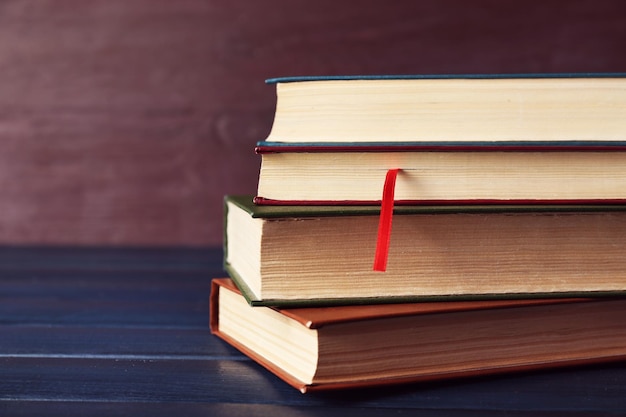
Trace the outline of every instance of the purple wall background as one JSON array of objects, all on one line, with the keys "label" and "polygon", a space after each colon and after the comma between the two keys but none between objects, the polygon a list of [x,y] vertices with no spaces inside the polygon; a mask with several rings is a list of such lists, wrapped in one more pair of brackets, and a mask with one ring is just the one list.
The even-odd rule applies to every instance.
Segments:
[{"label": "purple wall background", "polygon": [[496,0],[386,1],[274,0],[270,1],[168,0],[3,0],[0,7],[0,244],[105,245],[173,245],[202,246],[222,244],[222,195],[255,192],[259,160],[253,152],[254,144],[269,133],[275,104],[274,89],[263,81],[274,76],[360,74],[626,71],[626,2],[616,0],[516,2]]}]

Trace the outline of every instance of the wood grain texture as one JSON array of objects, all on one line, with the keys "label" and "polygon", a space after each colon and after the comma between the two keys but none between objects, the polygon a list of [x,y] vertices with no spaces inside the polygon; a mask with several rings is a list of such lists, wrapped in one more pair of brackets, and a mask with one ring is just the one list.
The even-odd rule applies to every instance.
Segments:
[{"label": "wood grain texture", "polygon": [[[536,416],[534,412],[508,412],[504,413],[498,410],[447,410],[411,409],[407,410],[399,409],[395,410],[355,407],[351,408],[341,407],[323,407],[323,415],[318,408],[313,407],[296,409],[291,405],[207,403],[199,402],[154,403],[138,402],[110,402],[96,401],[88,402],[60,403],[52,401],[21,401],[19,402],[0,403],[0,413],[14,417],[27,416],[39,416],[44,415],[50,417],[60,416],[67,417],[91,415],[108,416],[126,416],[149,415],[153,417],[180,415],[187,417],[206,416],[249,417],[292,416],[304,417],[308,416],[341,417],[388,417],[392,411],[394,417],[413,416],[417,413],[422,417],[491,417],[498,416],[515,417]],[[541,414],[548,417],[560,417],[574,414],[557,412]]]},{"label": "wood grain texture", "polygon": [[220,249],[207,250],[60,248],[0,248],[0,416],[142,415],[281,416],[364,416],[414,415],[437,416],[544,416],[621,415],[626,409],[626,364],[622,363],[371,389],[302,395],[210,333],[208,327],[208,286],[210,278],[222,273]]},{"label": "wood grain texture", "polygon": [[625,71],[626,3],[618,0],[549,0],[539,3],[478,0],[359,2],[269,0],[264,2],[203,0],[7,0],[0,2],[0,193],[0,243],[26,244],[137,245],[218,245],[222,238],[222,195],[255,192],[259,161],[252,146],[269,132],[274,108],[274,90],[262,81],[274,76],[341,74],[502,72]]},{"label": "wood grain texture", "polygon": [[349,392],[335,392],[324,395],[303,395],[249,362],[209,358],[198,360],[139,359],[47,358],[0,358],[4,378],[0,382],[0,404],[4,401],[41,401],[88,402],[106,400],[112,402],[174,403],[178,402],[224,404],[271,404],[277,406],[290,406],[313,415],[325,416],[326,407],[349,409],[385,409],[389,412],[401,409],[476,410],[537,411],[540,415],[544,412],[593,412],[616,413],[623,412],[626,400],[618,396],[625,394],[624,367],[613,370],[607,367],[575,373],[566,371],[541,375],[509,377],[481,380],[458,381],[453,383],[409,386],[394,389],[360,390]]}]

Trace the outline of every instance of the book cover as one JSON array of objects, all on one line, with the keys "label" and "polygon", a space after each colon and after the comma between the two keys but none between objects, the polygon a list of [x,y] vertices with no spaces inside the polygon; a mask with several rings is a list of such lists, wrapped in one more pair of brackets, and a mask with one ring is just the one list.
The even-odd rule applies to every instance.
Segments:
[{"label": "book cover", "polygon": [[625,201],[626,129],[622,119],[626,111],[626,78],[624,73],[559,73],[555,74],[479,74],[300,77],[275,78],[267,81],[277,87],[277,104],[271,133],[255,147],[262,158],[256,200],[256,204],[375,204],[379,197],[386,170],[399,169],[396,194],[396,204],[621,204]]},{"label": "book cover", "polygon": [[426,80],[449,79],[539,79],[596,78],[626,78],[626,73],[622,72],[557,72],[555,73],[479,73],[451,74],[374,74],[336,75],[308,75],[276,77],[266,79],[266,84],[273,84],[294,82],[315,81],[337,81],[360,80]]},{"label": "book cover", "polygon": [[626,259],[622,255],[626,247],[626,208],[622,205],[591,206],[541,205],[395,206],[388,255],[388,267],[384,273],[373,270],[380,210],[378,206],[345,205],[311,206],[256,206],[251,196],[226,196],[225,203],[224,267],[252,305],[301,305],[393,303],[422,300],[476,299],[587,296],[604,296],[624,293],[626,289]]},{"label": "book cover", "polygon": [[547,142],[626,141],[626,129],[622,122],[626,104],[626,78],[623,73],[571,73],[567,74],[492,74],[367,76],[306,77],[292,77],[269,79],[268,83],[276,87],[277,101],[272,128],[266,142],[302,143],[461,142],[485,142],[530,141]]},{"label": "book cover", "polygon": [[621,204],[626,201],[626,142],[476,143],[443,143],[436,144],[357,144],[353,146],[342,144],[263,144],[256,148],[262,159],[255,202],[259,204],[375,204],[380,201],[386,172],[391,169],[399,169],[395,190],[395,204]]},{"label": "book cover", "polygon": [[626,306],[626,299],[567,299],[470,301],[466,302],[422,303],[284,309],[249,306],[230,279],[213,279],[210,301],[210,326],[212,333],[228,342],[289,384],[302,392],[406,383],[585,364],[597,362],[622,360],[626,358],[626,329],[621,322]]}]

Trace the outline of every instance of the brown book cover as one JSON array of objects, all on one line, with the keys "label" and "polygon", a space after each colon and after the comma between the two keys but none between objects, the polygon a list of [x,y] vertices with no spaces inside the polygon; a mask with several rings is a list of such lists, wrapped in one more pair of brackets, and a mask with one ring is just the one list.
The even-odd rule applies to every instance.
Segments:
[{"label": "brown book cover", "polygon": [[[212,333],[226,341],[301,392],[406,383],[585,364],[626,359],[626,329],[622,319],[626,310],[626,298],[590,299],[586,298],[471,301],[463,301],[281,309],[249,306],[233,282],[226,278],[213,280],[210,302],[210,326]],[[290,344],[286,349],[297,350],[298,342],[291,332],[273,323],[264,329],[262,323],[267,313],[290,325],[286,329],[309,332],[317,338],[318,357],[312,359],[318,368],[309,382],[295,376],[288,361],[281,364],[261,351],[273,352],[263,344],[279,346]],[[250,327],[254,335],[252,343],[239,335],[239,331],[222,329],[221,314],[230,314],[231,305],[221,306],[220,290],[234,295],[233,302],[241,311],[230,326],[235,329]],[[346,373],[336,369],[344,365],[358,371]],[[327,367],[322,378],[318,373],[325,362]],[[379,333],[383,329],[395,329],[397,333]],[[333,344],[340,347],[324,350],[324,346]],[[370,371],[359,371],[379,362]],[[389,340],[380,340],[389,335]]]}]

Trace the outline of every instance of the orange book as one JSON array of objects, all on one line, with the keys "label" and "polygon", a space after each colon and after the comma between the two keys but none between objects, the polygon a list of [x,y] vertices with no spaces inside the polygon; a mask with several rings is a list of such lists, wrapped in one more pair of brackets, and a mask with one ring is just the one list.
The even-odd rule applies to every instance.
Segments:
[{"label": "orange book", "polygon": [[314,390],[348,388],[405,383],[622,360],[626,359],[626,327],[623,322],[626,312],[626,298],[578,298],[437,302],[280,309],[271,307],[253,307],[249,305],[231,279],[213,279],[210,303],[210,327],[212,332],[303,393]]}]

